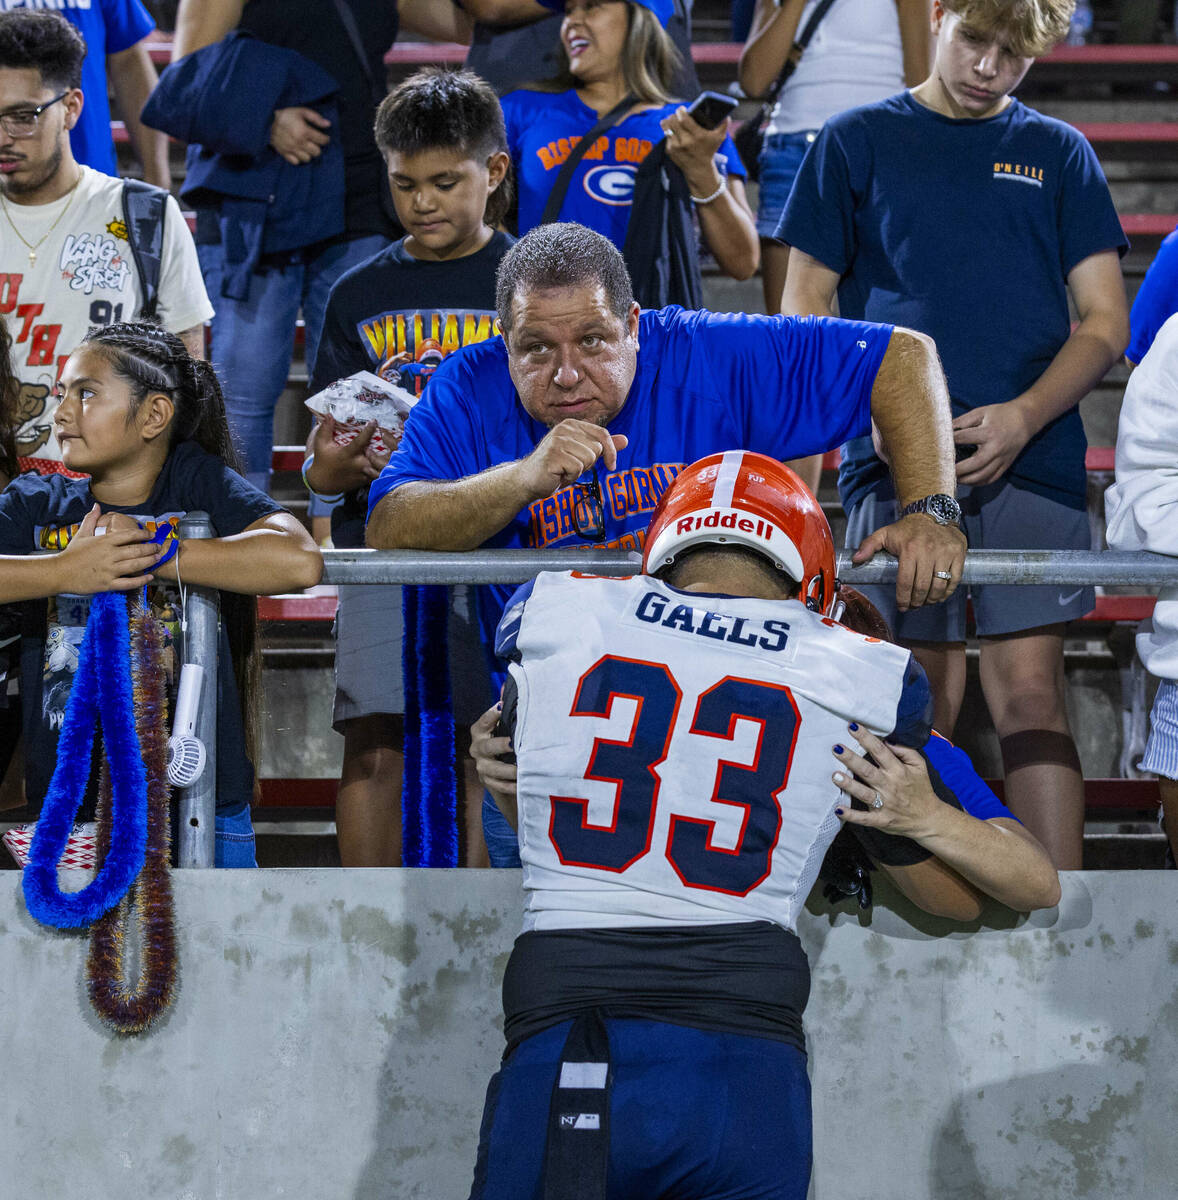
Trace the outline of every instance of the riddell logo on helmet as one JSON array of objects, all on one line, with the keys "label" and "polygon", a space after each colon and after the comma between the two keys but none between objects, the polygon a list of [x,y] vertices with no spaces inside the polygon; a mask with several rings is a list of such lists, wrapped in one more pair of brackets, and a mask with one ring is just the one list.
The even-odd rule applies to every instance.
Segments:
[{"label": "riddell logo on helmet", "polygon": [[736,511],[713,510],[707,516],[701,517],[697,515],[683,518],[676,522],[675,531],[678,537],[705,529],[723,529],[734,530],[760,538],[767,542],[772,540],[775,528],[766,521],[742,516]]}]

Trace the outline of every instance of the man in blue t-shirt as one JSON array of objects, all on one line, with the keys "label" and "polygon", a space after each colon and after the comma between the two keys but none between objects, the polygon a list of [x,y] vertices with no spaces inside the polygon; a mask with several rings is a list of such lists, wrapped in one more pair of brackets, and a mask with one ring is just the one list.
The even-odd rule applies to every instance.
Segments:
[{"label": "man in blue t-shirt", "polygon": [[0,0],[0,12],[37,7],[54,8],[79,29],[87,46],[80,86],[87,100],[69,138],[76,161],[108,175],[119,175],[111,129],[111,112],[108,97],[108,80],[113,87],[119,110],[148,182],[169,190],[171,186],[167,135],[142,125],[139,115],[158,79],[144,39],[154,30],[156,24],[140,0],[59,0],[52,4],[33,4],[26,0]]},{"label": "man in blue t-shirt", "polygon": [[[955,505],[947,397],[929,340],[908,331],[861,323],[666,310],[639,313],[620,253],[606,238],[580,225],[556,223],[532,230],[507,253],[499,270],[496,300],[503,336],[455,352],[440,366],[407,423],[404,440],[369,492],[368,544],[380,548],[570,547],[596,544],[638,550],[657,499],[684,463],[733,446],[748,446],[782,459],[824,450],[877,424],[889,448],[899,495],[922,508],[864,540],[857,562],[884,548],[901,559],[896,601],[902,609],[945,598],[960,580],[965,540],[953,522],[935,519]],[[499,588],[482,616],[488,646],[511,588]]]},{"label": "man in blue t-shirt", "polygon": [[[931,77],[909,92],[839,115],[824,127],[804,160],[776,236],[792,247],[782,312],[825,315],[837,308],[844,317],[904,323],[934,337],[949,385],[966,533],[973,548],[1090,549],[1085,509],[1085,439],[1077,405],[1124,351],[1129,332],[1118,255],[1127,248],[1099,163],[1079,132],[1024,106],[1010,95],[1034,60],[1066,35],[1072,0],[1001,0],[984,7],[973,0],[934,0],[931,20],[937,48]],[[986,587],[970,589],[982,654],[981,679],[1003,750],[1009,804],[1048,849],[1058,867],[1079,868],[1083,825],[1082,775],[1064,704],[1062,648],[1065,622],[1092,609],[1091,588]],[[965,689],[965,590],[949,604],[899,617],[897,633],[925,665],[937,700],[936,726],[951,734]],[[839,482],[851,541],[893,518],[897,502],[886,469],[867,436],[847,444]],[[1080,321],[1070,331],[1069,291]]]}]

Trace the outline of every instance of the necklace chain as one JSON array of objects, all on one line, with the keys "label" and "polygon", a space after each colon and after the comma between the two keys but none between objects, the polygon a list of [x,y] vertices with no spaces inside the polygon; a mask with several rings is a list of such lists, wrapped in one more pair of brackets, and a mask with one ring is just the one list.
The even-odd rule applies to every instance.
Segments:
[{"label": "necklace chain", "polygon": [[14,233],[29,251],[28,255],[30,268],[36,265],[37,250],[48,238],[72,206],[73,201],[83,176],[83,172],[79,169],[77,178],[68,193],[69,199],[62,211],[52,223],[44,235],[34,243],[30,243],[21,233],[13,221],[9,211],[8,203],[0,192],[0,205],[8,222]]}]

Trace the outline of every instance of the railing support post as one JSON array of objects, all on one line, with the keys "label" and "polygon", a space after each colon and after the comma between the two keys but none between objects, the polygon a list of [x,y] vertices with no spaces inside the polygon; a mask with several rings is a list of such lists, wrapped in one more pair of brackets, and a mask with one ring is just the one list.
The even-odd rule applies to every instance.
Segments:
[{"label": "railing support post", "polygon": [[[204,671],[195,735],[204,743],[207,764],[200,776],[190,787],[179,789],[178,865],[182,868],[210,868],[214,867],[217,760],[217,721],[219,633],[220,629],[219,594],[216,589],[194,587],[186,591],[182,615],[182,663],[197,663]],[[181,519],[178,532],[181,539],[206,538],[214,536],[208,513],[191,512]]]}]

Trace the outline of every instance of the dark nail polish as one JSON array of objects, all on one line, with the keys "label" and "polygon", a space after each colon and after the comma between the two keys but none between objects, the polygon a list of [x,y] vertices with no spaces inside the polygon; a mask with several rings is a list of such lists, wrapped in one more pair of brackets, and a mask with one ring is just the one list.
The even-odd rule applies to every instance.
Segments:
[{"label": "dark nail polish", "polygon": [[840,754],[844,753],[844,747],[839,744],[834,744],[833,749],[835,754]]},{"label": "dark nail polish", "polygon": [[854,722],[849,723],[849,729],[853,732],[857,732],[859,728],[858,724]]},{"label": "dark nail polish", "polygon": [[834,810],[836,815],[840,817],[844,815],[844,808],[837,808]]}]

